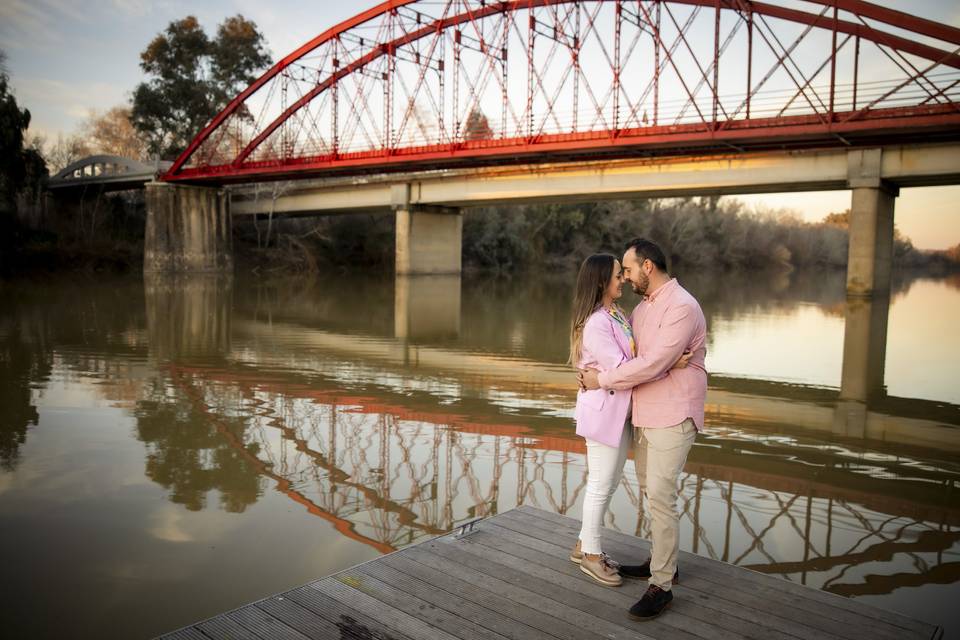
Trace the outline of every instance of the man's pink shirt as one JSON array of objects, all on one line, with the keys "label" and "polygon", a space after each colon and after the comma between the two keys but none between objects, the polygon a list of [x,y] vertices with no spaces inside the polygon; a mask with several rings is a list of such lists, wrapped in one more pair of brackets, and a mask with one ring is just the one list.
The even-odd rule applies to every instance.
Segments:
[{"label": "man's pink shirt", "polygon": [[[638,304],[630,317],[638,353],[636,357],[599,374],[601,388],[619,390],[632,388],[632,420],[634,427],[663,428],[679,424],[688,418],[692,418],[698,430],[703,430],[707,379],[705,364],[706,321],[699,303],[675,279],[671,279]],[[686,368],[670,370],[672,366],[687,349],[694,353]]]}]

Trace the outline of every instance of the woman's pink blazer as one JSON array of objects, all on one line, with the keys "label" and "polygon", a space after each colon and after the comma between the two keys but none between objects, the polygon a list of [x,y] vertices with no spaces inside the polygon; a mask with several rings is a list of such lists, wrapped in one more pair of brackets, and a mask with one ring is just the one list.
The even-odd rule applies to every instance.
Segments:
[{"label": "woman's pink blazer", "polygon": [[[630,406],[632,389],[614,390],[597,389],[589,391],[579,390],[575,409],[576,433],[582,437],[614,447],[619,447],[625,422]],[[600,308],[589,317],[584,325],[581,359],[577,366],[581,368],[589,367],[604,371],[614,369],[623,362],[633,359],[629,338],[621,327],[604,309]]]}]

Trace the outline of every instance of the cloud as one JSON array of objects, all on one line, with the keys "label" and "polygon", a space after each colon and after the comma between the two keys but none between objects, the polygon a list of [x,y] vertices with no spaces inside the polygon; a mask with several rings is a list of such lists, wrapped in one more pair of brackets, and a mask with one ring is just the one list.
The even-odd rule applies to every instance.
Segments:
[{"label": "cloud", "polygon": [[19,104],[31,111],[32,116],[31,127],[51,133],[55,131],[69,130],[88,117],[91,110],[105,110],[127,101],[127,89],[115,84],[100,82],[89,82],[79,79],[75,82],[68,82],[43,78],[33,78],[15,77],[13,81],[14,89]]},{"label": "cloud", "polygon": [[49,45],[58,41],[58,34],[55,28],[56,23],[52,15],[43,9],[41,5],[29,3],[22,0],[4,0],[0,5],[0,33],[4,33],[4,38],[7,47],[21,49]]},{"label": "cloud", "polygon": [[149,534],[158,539],[173,542],[190,542],[194,540],[194,536],[184,529],[185,517],[182,511],[178,509],[169,507],[165,505],[163,508],[153,513],[150,518],[151,523],[148,529]]},{"label": "cloud", "polygon": [[151,4],[146,0],[111,0],[111,5],[120,12],[126,15],[136,17],[141,17],[145,16],[151,12]]},{"label": "cloud", "polygon": [[101,0],[92,6],[65,0],[3,0],[0,4],[0,32],[4,37],[5,47],[21,49],[45,49],[52,46],[62,47],[66,41],[76,38],[78,24],[90,25],[110,22],[110,17],[118,13],[128,17],[143,17],[152,11],[152,5],[146,0]]}]

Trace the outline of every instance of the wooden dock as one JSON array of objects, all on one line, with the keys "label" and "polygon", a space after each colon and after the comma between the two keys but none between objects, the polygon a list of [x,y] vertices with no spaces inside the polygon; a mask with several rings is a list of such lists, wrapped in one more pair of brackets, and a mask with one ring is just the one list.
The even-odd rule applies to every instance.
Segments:
[{"label": "wooden dock", "polygon": [[[815,638],[829,640],[935,640],[943,636],[940,627],[825,592],[685,552],[680,553],[680,583],[674,587],[675,598],[668,611],[654,620],[639,622],[628,617],[627,610],[643,593],[647,581],[626,580],[621,588],[604,587],[587,578],[567,557],[579,531],[579,520],[524,506],[481,521],[462,537],[451,534],[411,546],[300,587],[264,599],[162,636],[162,640],[274,639],[341,638],[353,640],[443,640],[492,639],[536,640],[665,639],[676,640],[721,639],[793,640]],[[640,562],[648,556],[648,542],[632,536],[605,530],[604,549],[615,559]]]}]

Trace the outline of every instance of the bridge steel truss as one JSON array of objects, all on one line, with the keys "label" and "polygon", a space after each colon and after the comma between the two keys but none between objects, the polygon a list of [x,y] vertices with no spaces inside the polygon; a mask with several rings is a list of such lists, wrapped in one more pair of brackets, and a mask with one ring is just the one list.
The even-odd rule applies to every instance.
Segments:
[{"label": "bridge steel truss", "polygon": [[577,159],[756,149],[867,145],[955,136],[960,128],[960,29],[859,0],[799,0],[787,3],[744,0],[638,0],[574,1],[552,0],[390,0],[325,31],[282,59],[228,104],[190,144],[163,177],[164,181],[217,184],[287,178]]}]

